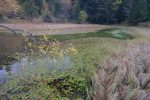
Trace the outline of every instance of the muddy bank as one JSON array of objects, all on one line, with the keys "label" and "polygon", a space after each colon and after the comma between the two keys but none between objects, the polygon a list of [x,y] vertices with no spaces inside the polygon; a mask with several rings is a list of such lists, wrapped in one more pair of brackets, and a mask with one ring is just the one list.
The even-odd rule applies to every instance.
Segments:
[{"label": "muddy bank", "polygon": [[21,32],[23,32],[23,29],[26,33],[28,31],[32,33],[33,33],[33,35],[49,34],[70,34],[83,33],[92,32],[106,28],[108,28],[111,26],[104,25],[88,24],[56,24],[40,23],[41,24],[35,23],[20,23],[16,24],[0,24],[6,26],[12,29],[14,29],[20,33]]}]

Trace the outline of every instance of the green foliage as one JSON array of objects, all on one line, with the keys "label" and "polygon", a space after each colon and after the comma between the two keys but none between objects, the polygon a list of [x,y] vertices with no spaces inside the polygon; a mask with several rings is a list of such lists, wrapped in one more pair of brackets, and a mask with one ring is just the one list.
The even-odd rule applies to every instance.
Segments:
[{"label": "green foliage", "polygon": [[81,10],[79,14],[78,18],[80,22],[81,23],[85,22],[88,16],[86,12]]},{"label": "green foliage", "polygon": [[55,1],[54,5],[55,9],[54,7],[54,13],[55,17],[58,16],[61,11],[61,9],[62,5],[58,2],[60,1]]},{"label": "green foliage", "polygon": [[148,12],[148,20],[150,20],[150,0],[147,0],[147,4]]},{"label": "green foliage", "polygon": [[62,74],[61,72],[61,75],[55,78],[48,83],[49,86],[53,89],[54,89],[54,92],[59,94],[64,97],[67,97],[71,99],[71,97],[75,98],[79,97],[83,97],[87,95],[87,93],[86,89],[88,86],[87,79],[86,81],[85,76],[81,75],[81,73],[77,73],[79,74],[77,75],[75,75],[75,73],[77,74],[76,71],[72,70],[69,71],[73,71],[72,74]]},{"label": "green foliage", "polygon": [[116,0],[116,4],[121,4],[123,1],[124,0]]},{"label": "green foliage", "polygon": [[79,0],[72,0],[72,5],[71,3],[72,9],[71,8],[72,13],[71,11],[71,17],[76,20],[78,20],[79,14],[81,9],[80,5]]},{"label": "green foliage", "polygon": [[149,17],[148,12],[150,11],[149,8],[150,3],[149,0],[104,0],[92,0],[88,1],[88,0],[85,2],[85,0],[82,0],[80,1],[81,5],[82,9],[83,9],[87,12],[88,16],[88,21],[95,23],[106,24],[114,23],[118,23],[122,22],[126,20],[131,24],[138,24],[140,22],[147,21]]},{"label": "green foliage", "polygon": [[23,5],[26,16],[30,19],[34,18],[32,17],[37,17],[39,14],[38,10],[39,12],[39,7],[37,6],[36,5],[34,1],[35,0],[31,0],[29,1],[25,1]]},{"label": "green foliage", "polygon": [[[148,21],[150,18],[150,4],[149,0],[103,0],[17,0],[20,5],[24,8],[24,12],[22,14],[16,15],[22,18],[33,19],[31,18],[38,17],[43,18],[45,22],[78,22],[80,21],[81,23],[85,21],[92,22],[90,23],[107,24],[115,24],[119,23],[124,22],[124,21],[135,25],[139,23],[139,22]],[[11,13],[10,13],[6,15],[8,16],[12,16],[12,18],[16,17]],[[86,17],[87,15],[88,19]],[[82,13],[85,12],[87,13]],[[50,11],[50,15],[49,13]]]},{"label": "green foliage", "polygon": [[89,21],[93,22],[94,23],[106,24],[113,23],[114,20],[118,20],[117,19],[118,16],[115,16],[119,8],[122,3],[122,1],[110,0],[91,0],[86,2],[83,0],[81,0],[82,4],[81,2],[82,6],[81,7],[87,12]]},{"label": "green foliage", "polygon": [[35,4],[38,8],[39,12],[38,10],[39,15],[41,15],[45,5],[44,6],[45,0],[35,0]]},{"label": "green foliage", "polygon": [[52,12],[47,12],[46,14],[42,15],[44,22],[55,22],[56,18],[53,16],[54,15],[50,13]]},{"label": "green foliage", "polygon": [[[70,98],[74,98],[74,100],[75,100],[79,97],[84,98],[82,97],[86,96],[86,89],[88,86],[88,84],[86,80],[79,72],[78,76],[75,70],[68,70],[61,72],[60,71],[53,73],[49,74],[51,75],[50,77],[48,73],[45,73],[45,75],[41,75],[37,73],[34,72],[34,74],[27,74],[29,75],[25,77],[21,77],[14,80],[11,80],[1,87],[0,86],[0,90],[2,94],[2,90],[7,92],[3,92],[7,97],[7,98],[20,99],[32,99],[34,100],[39,98],[41,99],[45,99],[49,97],[49,98],[54,99],[63,98],[67,98],[70,100],[72,99]],[[71,71],[71,73],[68,72]],[[0,98],[1,100],[1,97]]]},{"label": "green foliage", "polygon": [[132,8],[131,6],[128,19],[128,21],[130,24],[134,24],[135,25],[139,23],[139,22],[146,21],[148,17],[148,13],[147,4],[146,0],[140,0],[136,1],[138,0],[133,0],[132,4]]},{"label": "green foliage", "polygon": [[45,6],[45,0],[18,0],[18,4],[19,2],[20,6],[21,4],[24,10],[25,16],[29,19],[33,19],[31,18],[37,17],[43,14],[43,13],[47,13],[45,9],[46,4]]}]

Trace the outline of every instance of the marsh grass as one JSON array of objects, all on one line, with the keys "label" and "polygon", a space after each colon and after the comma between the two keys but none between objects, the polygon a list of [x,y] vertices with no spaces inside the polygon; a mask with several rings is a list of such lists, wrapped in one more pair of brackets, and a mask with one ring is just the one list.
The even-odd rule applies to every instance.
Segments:
[{"label": "marsh grass", "polygon": [[92,90],[91,90],[93,93],[93,99],[96,100],[149,100],[150,98],[150,94],[149,89],[150,89],[149,85],[150,83],[149,64],[150,66],[149,59],[149,49],[150,47],[149,42],[140,42],[140,44],[138,40],[138,43],[130,43],[129,47],[128,47],[121,52],[119,53],[115,53],[101,65],[99,70],[92,79],[93,85]]}]

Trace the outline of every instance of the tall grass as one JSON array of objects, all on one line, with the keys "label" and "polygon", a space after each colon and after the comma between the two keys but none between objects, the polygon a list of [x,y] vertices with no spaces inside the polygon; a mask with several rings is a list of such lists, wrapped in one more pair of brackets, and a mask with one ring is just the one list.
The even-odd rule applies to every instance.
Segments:
[{"label": "tall grass", "polygon": [[149,41],[148,43],[143,42],[143,43],[136,44],[132,45],[122,52],[120,53],[116,53],[112,54],[112,56],[101,65],[99,70],[97,72],[92,79],[92,84],[93,86],[91,90],[92,92],[92,96],[93,100],[150,100],[150,55],[150,45]]}]

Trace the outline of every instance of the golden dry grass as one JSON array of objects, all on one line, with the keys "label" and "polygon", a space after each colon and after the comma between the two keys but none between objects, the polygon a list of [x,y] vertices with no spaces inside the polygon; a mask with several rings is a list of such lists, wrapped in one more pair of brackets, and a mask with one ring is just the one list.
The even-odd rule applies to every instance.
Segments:
[{"label": "golden dry grass", "polygon": [[[120,49],[116,48],[112,51],[112,48],[111,50],[112,52],[110,56],[107,60],[105,60],[103,64],[100,64],[100,69],[95,74],[92,78],[91,77],[93,86],[91,90],[92,92],[92,94],[93,100],[150,100],[150,50],[150,44],[149,37],[146,37],[141,35],[141,37],[134,40],[124,42],[121,44],[125,46],[124,47]],[[137,31],[136,35],[138,33]]]}]

